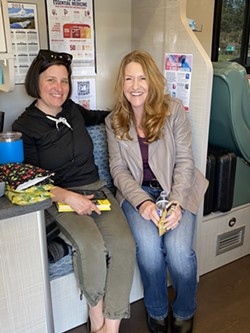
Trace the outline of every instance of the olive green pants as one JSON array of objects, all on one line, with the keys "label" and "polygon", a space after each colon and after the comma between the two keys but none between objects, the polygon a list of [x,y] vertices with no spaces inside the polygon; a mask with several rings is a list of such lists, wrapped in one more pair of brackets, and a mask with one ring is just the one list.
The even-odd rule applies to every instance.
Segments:
[{"label": "olive green pants", "polygon": [[[66,213],[59,213],[54,204],[48,209],[49,213],[56,219],[62,232],[69,240],[72,244],[73,250],[73,257],[74,271],[80,288],[90,306],[95,306],[102,297],[104,301],[104,316],[111,319],[116,319],[129,318],[130,314],[129,297],[132,284],[135,264],[135,243],[129,226],[117,201],[108,189],[102,188],[106,194],[111,203],[111,211],[102,211],[101,215],[94,213],[90,216],[86,215],[82,216],[72,212]],[[88,189],[95,190],[100,189],[102,182],[101,181],[85,186],[77,187],[77,189]]]}]

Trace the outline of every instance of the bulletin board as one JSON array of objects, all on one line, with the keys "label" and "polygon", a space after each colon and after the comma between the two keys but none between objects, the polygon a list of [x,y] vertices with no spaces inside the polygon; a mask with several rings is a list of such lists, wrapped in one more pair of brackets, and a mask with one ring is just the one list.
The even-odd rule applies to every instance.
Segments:
[{"label": "bulletin board", "polygon": [[95,48],[94,17],[93,0],[46,0],[46,6],[48,25],[48,30],[49,48],[54,51],[69,53],[73,55],[72,70],[72,75],[75,76],[96,75]]}]

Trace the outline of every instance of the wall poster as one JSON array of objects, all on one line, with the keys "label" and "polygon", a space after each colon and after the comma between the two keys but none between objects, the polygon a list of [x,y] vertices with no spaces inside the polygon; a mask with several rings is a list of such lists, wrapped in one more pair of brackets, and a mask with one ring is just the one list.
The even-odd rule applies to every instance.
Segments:
[{"label": "wall poster", "polygon": [[77,103],[81,105],[87,109],[92,109],[92,110],[96,109],[96,95],[95,78],[92,77],[90,78],[72,79],[72,92],[71,99]]},{"label": "wall poster", "polygon": [[167,91],[172,95],[170,96],[176,97],[182,100],[185,110],[189,112],[190,98],[191,83],[193,60],[193,54],[174,54],[166,53],[164,60],[164,75],[167,82]]},{"label": "wall poster", "polygon": [[93,0],[46,0],[47,6],[48,30],[50,50],[69,53],[73,55],[72,70],[72,76],[94,75],[96,73],[95,62],[95,47],[93,9]]},{"label": "wall poster", "polygon": [[8,2],[8,12],[10,24],[11,35],[11,39],[14,56],[15,84],[24,83],[25,77],[28,69],[31,63],[36,56],[40,48],[38,28],[37,9],[36,4],[31,4],[19,3]]}]

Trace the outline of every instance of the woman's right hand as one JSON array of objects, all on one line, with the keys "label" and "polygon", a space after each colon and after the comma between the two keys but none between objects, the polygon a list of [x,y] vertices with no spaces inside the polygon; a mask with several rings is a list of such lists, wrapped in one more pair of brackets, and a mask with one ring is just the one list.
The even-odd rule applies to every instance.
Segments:
[{"label": "woman's right hand", "polygon": [[159,217],[158,213],[157,215],[156,207],[155,203],[149,200],[142,203],[139,209],[139,212],[142,217],[147,220],[151,220],[158,228]]},{"label": "woman's right hand", "polygon": [[68,190],[59,187],[56,187],[50,191],[53,195],[53,201],[56,201],[68,204],[78,215],[90,215],[95,211],[98,215],[102,214],[98,208],[91,200],[93,198],[93,194],[85,196],[81,194]]}]

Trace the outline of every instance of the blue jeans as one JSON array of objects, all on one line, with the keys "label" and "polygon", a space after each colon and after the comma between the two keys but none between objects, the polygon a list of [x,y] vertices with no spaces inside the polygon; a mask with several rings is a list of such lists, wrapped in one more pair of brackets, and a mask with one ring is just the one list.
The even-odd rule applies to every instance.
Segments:
[{"label": "blue jeans", "polygon": [[[174,317],[184,320],[191,318],[194,314],[196,307],[197,271],[197,262],[195,253],[193,249],[193,244],[195,224],[195,215],[186,210],[183,214],[180,222],[177,228],[167,231],[161,238],[158,234],[158,229],[152,221],[146,220],[133,208],[127,200],[122,203],[122,207],[132,231],[136,242],[136,248],[137,260],[141,275],[142,282],[144,287],[144,300],[145,306],[150,317],[157,319],[164,319],[168,314],[168,286],[167,269],[171,278],[172,285],[175,291],[175,297],[172,304],[172,309]],[[154,199],[159,195],[159,191],[154,191],[148,187],[143,187]]]}]

